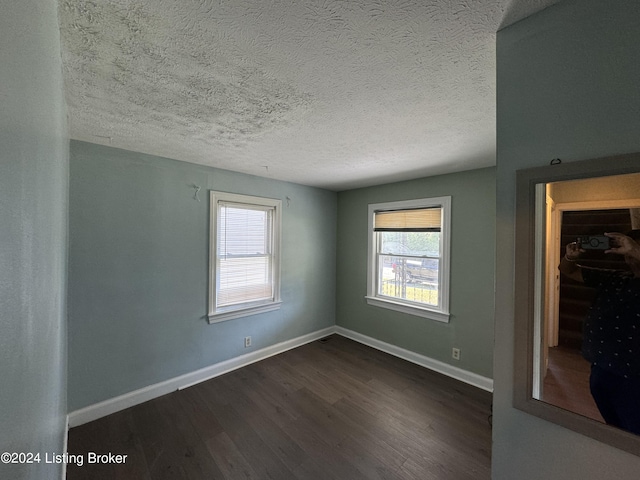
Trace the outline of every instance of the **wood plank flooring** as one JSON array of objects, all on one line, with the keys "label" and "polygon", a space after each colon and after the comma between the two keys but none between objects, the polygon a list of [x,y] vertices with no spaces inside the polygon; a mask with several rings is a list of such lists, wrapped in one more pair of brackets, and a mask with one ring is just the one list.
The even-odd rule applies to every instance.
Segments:
[{"label": "wood plank flooring", "polygon": [[[416,479],[477,480],[490,479],[491,434],[491,394],[337,335],[333,335],[180,391],[175,392],[70,430],[68,450],[69,454],[84,455],[84,466],[68,464],[67,475],[68,480],[85,479],[248,479],[301,480]],[[124,464],[87,464],[88,452],[128,455]]]},{"label": "wood plank flooring", "polygon": [[546,402],[595,420],[604,423],[603,419],[590,392],[589,382],[591,365],[588,361],[584,359],[578,349],[558,346],[549,349],[549,365],[544,381],[542,400]]}]

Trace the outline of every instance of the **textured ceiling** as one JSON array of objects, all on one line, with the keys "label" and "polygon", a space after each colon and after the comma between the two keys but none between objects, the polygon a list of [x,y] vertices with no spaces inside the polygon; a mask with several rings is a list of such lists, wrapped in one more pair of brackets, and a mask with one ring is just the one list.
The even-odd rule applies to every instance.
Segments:
[{"label": "textured ceiling", "polygon": [[70,113],[71,137],[77,139],[241,172],[337,190],[495,165],[495,31],[559,0],[262,0],[60,0],[59,10],[67,100]]}]

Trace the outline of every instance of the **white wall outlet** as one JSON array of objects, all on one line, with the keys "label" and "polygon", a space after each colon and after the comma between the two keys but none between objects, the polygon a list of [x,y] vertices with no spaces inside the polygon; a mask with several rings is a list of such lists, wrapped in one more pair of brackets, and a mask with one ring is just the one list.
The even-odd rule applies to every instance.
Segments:
[{"label": "white wall outlet", "polygon": [[458,348],[452,348],[452,358],[456,360],[460,360],[460,349]]},{"label": "white wall outlet", "polygon": [[251,347],[252,343],[252,341],[251,336],[248,336],[244,338],[244,344],[245,348]]}]

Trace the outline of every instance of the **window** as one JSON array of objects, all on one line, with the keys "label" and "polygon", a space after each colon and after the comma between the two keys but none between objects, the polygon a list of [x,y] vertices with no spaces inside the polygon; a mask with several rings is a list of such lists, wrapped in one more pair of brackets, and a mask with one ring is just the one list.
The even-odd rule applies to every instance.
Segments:
[{"label": "window", "polygon": [[367,303],[373,305],[445,322],[449,321],[449,245],[451,196],[403,201],[369,205],[369,226]]},{"label": "window", "polygon": [[279,264],[281,201],[272,199],[218,192],[211,192],[210,277],[209,322],[213,323],[273,310],[280,308],[280,268]]}]

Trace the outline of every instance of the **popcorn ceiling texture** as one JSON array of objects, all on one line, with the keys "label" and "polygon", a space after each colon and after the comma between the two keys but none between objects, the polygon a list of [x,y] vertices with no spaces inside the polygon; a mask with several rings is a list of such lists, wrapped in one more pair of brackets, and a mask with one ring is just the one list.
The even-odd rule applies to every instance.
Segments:
[{"label": "popcorn ceiling texture", "polygon": [[60,0],[59,11],[67,101],[70,112],[72,138],[242,172],[337,190],[495,164],[495,31],[503,24],[550,5],[554,0],[527,1],[526,12],[512,2],[481,0],[451,1],[407,0],[368,1],[234,0]]}]

